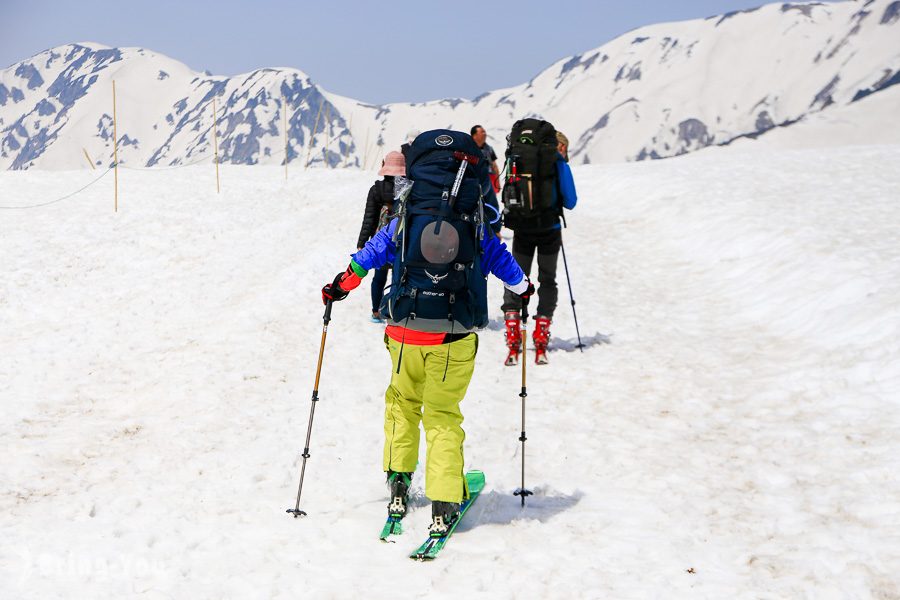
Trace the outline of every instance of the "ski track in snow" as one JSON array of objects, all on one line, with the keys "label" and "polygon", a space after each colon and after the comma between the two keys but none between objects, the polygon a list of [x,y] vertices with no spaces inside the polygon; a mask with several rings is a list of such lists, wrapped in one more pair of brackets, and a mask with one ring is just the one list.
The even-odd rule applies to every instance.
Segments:
[{"label": "ski track in snow", "polygon": [[[0,212],[0,441],[4,450],[0,503],[0,597],[348,597],[434,596],[589,598],[900,598],[900,208],[900,145],[822,150],[718,149],[660,162],[574,168],[580,201],[564,234],[586,352],[573,351],[575,332],[563,280],[549,367],[528,367],[527,485],[535,491],[523,511],[511,493],[519,484],[519,370],[504,368],[502,334],[495,326],[482,333],[476,372],[464,403],[467,466],[485,470],[488,487],[437,561],[421,565],[405,558],[424,536],[431,513],[417,472],[413,504],[400,542],[383,545],[378,539],[387,500],[381,469],[382,397],[390,369],[380,327],[367,323],[368,282],[333,308],[303,498],[308,517],[295,521],[283,512],[294,502],[321,327],[320,286],[348,263],[372,174],[353,171],[297,170],[285,184],[280,167],[222,167],[222,195],[216,195],[211,167],[122,174],[118,215],[112,212],[112,177],[69,201],[41,209]],[[2,204],[27,204],[63,195],[90,179],[90,173],[0,172]],[[494,317],[499,318],[500,284],[490,286]]]}]

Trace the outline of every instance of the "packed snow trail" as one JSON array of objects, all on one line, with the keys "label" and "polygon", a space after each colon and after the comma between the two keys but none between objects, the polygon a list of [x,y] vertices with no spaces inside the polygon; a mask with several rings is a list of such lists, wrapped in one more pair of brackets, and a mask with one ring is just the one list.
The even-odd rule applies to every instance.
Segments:
[{"label": "packed snow trail", "polygon": [[[321,326],[320,286],[345,267],[356,236],[371,173],[309,170],[284,183],[280,168],[223,168],[220,197],[207,167],[123,175],[118,214],[112,213],[111,190],[98,185],[62,204],[0,215],[0,403],[0,441],[5,451],[0,500],[0,597],[344,597],[361,589],[371,598],[394,597],[399,584],[409,596],[513,598],[522,592],[541,597],[894,597],[900,595],[900,232],[900,145],[808,151],[720,149],[668,161],[573,169],[581,200],[564,234],[586,351],[578,354],[565,288],[554,323],[550,366],[528,368],[527,486],[535,492],[523,510],[511,492],[519,485],[519,369],[505,367],[499,283],[491,286],[492,326],[482,334],[476,372],[464,403],[467,467],[485,470],[488,486],[437,562],[421,565],[407,560],[431,516],[418,472],[400,543],[384,544],[372,533],[384,522],[387,494],[380,468],[383,394],[390,366],[379,326],[368,323],[368,285],[335,306],[329,331],[302,504],[310,516],[294,520],[283,511],[293,506]],[[60,196],[89,180],[89,173],[0,172],[0,194],[7,203]]]}]

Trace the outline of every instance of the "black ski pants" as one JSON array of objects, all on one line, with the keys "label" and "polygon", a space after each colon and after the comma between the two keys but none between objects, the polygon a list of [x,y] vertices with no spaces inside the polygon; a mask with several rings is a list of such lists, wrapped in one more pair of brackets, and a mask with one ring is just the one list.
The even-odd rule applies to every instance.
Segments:
[{"label": "black ski pants", "polygon": [[[514,233],[512,248],[512,253],[517,262],[526,274],[530,277],[535,251],[537,251],[538,279],[537,293],[538,297],[537,312],[532,314],[552,318],[558,301],[558,289],[556,278],[558,258],[562,241],[561,229],[554,229],[538,233]],[[521,298],[505,289],[502,308],[504,312],[521,310]]]}]

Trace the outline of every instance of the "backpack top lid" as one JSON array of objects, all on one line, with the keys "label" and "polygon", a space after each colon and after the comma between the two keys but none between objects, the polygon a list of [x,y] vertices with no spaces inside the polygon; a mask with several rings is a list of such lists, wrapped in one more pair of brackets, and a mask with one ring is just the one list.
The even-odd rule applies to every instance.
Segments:
[{"label": "backpack top lid", "polygon": [[471,157],[479,159],[479,163],[483,161],[481,150],[469,134],[461,131],[454,131],[450,129],[433,129],[418,135],[409,146],[406,152],[406,173],[409,178],[410,169],[425,155],[438,150],[443,150],[451,152],[462,152]]},{"label": "backpack top lid", "polygon": [[463,159],[467,162],[466,169],[455,207],[458,212],[466,212],[475,209],[483,191],[490,185],[488,165],[477,145],[468,133],[445,129],[437,129],[420,133],[406,151],[406,174],[414,183],[409,199],[410,204],[414,205],[419,202],[440,199],[444,191],[450,189]]},{"label": "backpack top lid", "polygon": [[461,151],[468,155],[478,158],[483,157],[480,149],[468,133],[446,129],[436,129],[420,133],[411,144],[406,155],[407,174],[411,166],[425,154],[437,150]]},{"label": "backpack top lid", "polygon": [[554,127],[550,122],[535,118],[527,118],[516,121],[513,125],[509,139],[509,145],[507,149],[507,156],[509,156],[511,148],[523,145],[552,145],[555,149],[557,145],[556,132]]}]

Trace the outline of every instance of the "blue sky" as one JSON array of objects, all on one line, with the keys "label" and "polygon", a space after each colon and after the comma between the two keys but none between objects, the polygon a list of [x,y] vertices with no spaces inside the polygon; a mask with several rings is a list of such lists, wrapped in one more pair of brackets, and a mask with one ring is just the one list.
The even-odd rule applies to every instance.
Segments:
[{"label": "blue sky", "polygon": [[229,76],[262,67],[292,66],[303,70],[327,90],[367,102],[420,101],[450,97],[473,97],[484,91],[523,83],[558,59],[594,48],[629,30],[646,24],[703,17],[763,4],[757,0],[559,0],[473,1],[455,2],[444,0],[321,0],[317,2],[278,0],[142,0],[0,0],[0,69],[48,48],[72,42],[91,41],[113,46],[141,46],[170,56],[196,69]]}]

